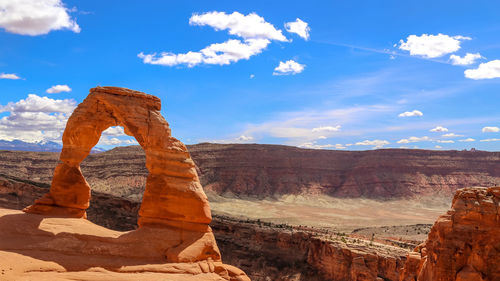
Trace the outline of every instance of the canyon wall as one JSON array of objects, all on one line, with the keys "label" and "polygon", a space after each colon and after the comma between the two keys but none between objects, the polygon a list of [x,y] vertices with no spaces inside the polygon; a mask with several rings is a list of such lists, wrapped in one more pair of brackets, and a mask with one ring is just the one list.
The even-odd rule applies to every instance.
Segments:
[{"label": "canyon wall", "polygon": [[[197,166],[199,176],[205,191],[230,196],[266,197],[287,194],[324,194],[337,197],[362,197],[380,199],[390,199],[434,195],[440,195],[451,198],[457,189],[472,186],[493,186],[500,185],[500,152],[468,151],[443,151],[396,149],[389,149],[366,151],[347,151],[315,150],[276,145],[244,144],[213,144],[203,143],[187,147]],[[143,193],[147,175],[144,152],[139,146],[116,148],[107,152],[89,155],[81,165],[82,171],[93,190],[99,191],[140,201]],[[53,170],[57,163],[58,153],[48,153],[0,151],[0,173],[34,181],[50,184]]]}]

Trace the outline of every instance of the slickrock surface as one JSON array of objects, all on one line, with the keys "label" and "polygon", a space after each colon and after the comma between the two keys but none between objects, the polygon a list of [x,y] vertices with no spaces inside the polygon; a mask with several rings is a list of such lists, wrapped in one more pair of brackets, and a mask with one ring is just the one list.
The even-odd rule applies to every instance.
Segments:
[{"label": "slickrock surface", "polygon": [[[88,268],[98,267],[107,268],[125,268],[112,263],[123,257],[133,259],[153,259],[161,265],[141,267],[129,270],[200,275],[189,267],[197,263],[204,273],[216,274],[219,279],[209,277],[199,280],[248,280],[245,274],[239,269],[223,265],[218,247],[209,224],[212,218],[207,198],[199,181],[195,166],[184,144],[171,136],[169,125],[159,112],[161,105],[160,100],[156,97],[128,89],[112,87],[98,87],[90,90],[90,94],[74,111],[68,120],[63,136],[63,148],[53,176],[49,192],[23,211],[29,214],[24,216],[5,214],[2,219],[8,224],[19,223],[19,227],[4,231],[6,244],[2,248],[8,250],[27,250],[26,243],[12,244],[14,248],[10,248],[10,241],[14,239],[27,240],[29,236],[37,241],[38,237],[49,238],[35,244],[34,250],[42,252],[55,248],[61,253],[53,254],[59,256],[63,254],[74,255],[83,263],[89,263]],[[106,229],[99,230],[91,223],[85,220],[91,194],[90,188],[81,171],[80,164],[89,154],[91,150],[98,142],[102,132],[111,126],[123,126],[125,133],[135,137],[145,152],[148,174],[138,218],[139,229],[126,233],[114,233]],[[47,220],[56,225],[57,231],[40,232],[37,222]],[[59,232],[73,233],[77,241],[70,237],[68,242],[64,234],[60,240]],[[70,218],[81,218],[74,220],[50,220],[50,216]],[[70,266],[67,271],[79,271],[78,268]],[[93,232],[86,232],[93,229],[95,235],[89,235]],[[100,262],[106,258],[112,260]],[[32,215],[35,213],[46,217]]]},{"label": "slickrock surface", "polygon": [[500,187],[492,187],[490,188],[467,188],[459,190],[454,197],[451,209],[445,214],[439,217],[430,232],[427,241],[413,252],[409,254],[405,269],[401,275],[401,280],[436,281],[500,281]]},{"label": "slickrock surface", "polygon": [[[248,196],[261,198],[271,196],[291,194],[322,194],[338,197],[388,199],[441,195],[451,199],[457,189],[472,186],[500,186],[500,152],[470,151],[441,151],[398,149],[388,149],[369,151],[337,151],[304,149],[286,146],[251,144],[203,144],[187,146],[197,166],[200,180],[206,191],[214,192],[226,196]],[[107,152],[89,155],[81,164],[83,174],[93,190],[104,192],[140,201],[146,184],[147,171],[144,151],[138,146],[116,148]],[[25,179],[50,184],[54,167],[57,163],[58,153],[44,153],[0,151],[0,173]]]},{"label": "slickrock surface", "polygon": [[[0,208],[0,280],[139,280],[157,280],[190,281],[194,280],[205,281],[249,280],[241,270],[224,264],[220,261],[209,259],[186,263],[167,263],[163,249],[182,243],[179,239],[181,230],[172,228],[153,228],[145,227],[138,230],[127,232],[120,232],[107,229],[96,225],[85,219],[61,218],[50,217]],[[190,239],[188,234],[184,234],[184,239]]]}]

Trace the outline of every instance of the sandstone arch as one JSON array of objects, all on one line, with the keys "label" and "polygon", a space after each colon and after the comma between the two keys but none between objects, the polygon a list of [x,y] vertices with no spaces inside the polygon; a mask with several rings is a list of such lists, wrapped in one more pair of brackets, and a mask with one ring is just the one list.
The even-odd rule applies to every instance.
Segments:
[{"label": "sandstone arch", "polygon": [[90,90],[90,94],[74,111],[67,123],[63,136],[63,147],[60,157],[60,162],[56,168],[49,193],[24,210],[30,213],[76,217],[86,217],[85,210],[89,207],[90,187],[81,173],[80,165],[97,143],[103,131],[112,126],[123,126],[127,135],[134,136],[146,153],[146,166],[149,172],[138,221],[139,226],[158,224],[199,231],[208,231],[211,215],[208,201],[199,181],[194,164],[184,144],[170,135],[171,131],[167,122],[160,114],[161,102],[159,98],[140,92],[118,87],[97,87]]}]

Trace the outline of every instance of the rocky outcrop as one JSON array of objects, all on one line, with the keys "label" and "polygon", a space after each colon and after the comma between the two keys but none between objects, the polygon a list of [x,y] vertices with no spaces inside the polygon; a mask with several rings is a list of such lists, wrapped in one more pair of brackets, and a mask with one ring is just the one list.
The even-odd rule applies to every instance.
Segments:
[{"label": "rocky outcrop", "polygon": [[[134,231],[124,232],[110,230],[96,225],[87,220],[70,218],[49,217],[0,208],[0,280],[127,280],[218,281],[231,280],[238,281],[249,280],[243,272],[234,267],[222,264],[222,262],[209,258],[192,262],[165,262],[164,249],[169,247],[182,230],[164,227],[158,228],[144,227]],[[189,239],[192,233],[184,233],[184,238]]]},{"label": "rocky outcrop", "polygon": [[467,188],[459,190],[454,197],[451,209],[444,215],[440,216],[432,228],[427,240],[424,244],[416,248],[414,252],[410,253],[400,279],[402,281],[488,281],[496,281],[500,279],[500,187],[492,187],[490,188]]},{"label": "rocky outcrop", "polygon": [[[126,134],[135,137],[145,152],[148,174],[138,220],[139,229],[125,234],[110,234],[103,230],[105,237],[114,236],[110,241],[97,235],[91,243],[83,238],[80,244],[73,244],[69,250],[64,245],[52,240],[46,242],[66,252],[87,253],[100,257],[111,256],[134,258],[145,258],[162,254],[163,264],[174,263],[207,263],[208,272],[217,274],[225,280],[243,280],[248,278],[242,272],[229,266],[225,269],[221,262],[220,253],[210,226],[211,216],[207,198],[199,181],[195,166],[184,144],[171,136],[169,125],[160,113],[161,103],[157,97],[128,89],[113,87],[98,87],[90,90],[90,94],[74,111],[67,123],[63,136],[63,146],[59,162],[56,167],[49,192],[30,206],[24,209],[25,213],[74,218],[85,218],[91,194],[90,188],[81,171],[80,164],[89,154],[91,150],[98,142],[102,132],[111,126],[123,126]],[[38,217],[23,217],[15,216],[31,225]],[[148,241],[150,246],[141,247],[141,240]],[[28,235],[38,235],[35,228]],[[75,231],[76,237],[82,236],[80,231]],[[22,224],[17,235],[22,235]],[[92,229],[91,224],[81,227]],[[68,224],[77,224],[77,221],[69,221]],[[90,249],[84,249],[86,244],[90,244]],[[217,268],[213,262],[222,264]],[[38,233],[43,236],[51,235]]]}]

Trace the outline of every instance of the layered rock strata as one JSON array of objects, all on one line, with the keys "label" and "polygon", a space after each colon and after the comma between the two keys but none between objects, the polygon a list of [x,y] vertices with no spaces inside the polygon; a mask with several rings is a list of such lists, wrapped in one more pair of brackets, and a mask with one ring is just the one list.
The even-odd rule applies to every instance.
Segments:
[{"label": "layered rock strata", "polygon": [[[187,146],[192,158],[197,165],[199,178],[205,190],[222,195],[235,196],[268,197],[292,194],[323,194],[336,197],[393,199],[413,197],[417,198],[442,196],[448,203],[457,189],[471,186],[500,186],[500,152],[474,151],[440,151],[405,149],[388,149],[364,151],[345,151],[315,150],[277,145],[251,144],[213,144],[203,143]],[[146,160],[144,152],[140,146],[119,147],[107,152],[89,155],[81,164],[82,173],[94,190],[141,201],[148,173],[145,166]],[[0,151],[0,174],[6,174],[20,178],[50,184],[54,167],[57,163],[58,153]]]},{"label": "layered rock strata", "polygon": [[408,258],[400,279],[402,281],[500,281],[500,187],[491,187],[489,188],[467,188],[459,190],[454,197],[451,209],[445,214],[439,217],[433,226],[426,242],[415,249],[412,253],[408,254]]}]

